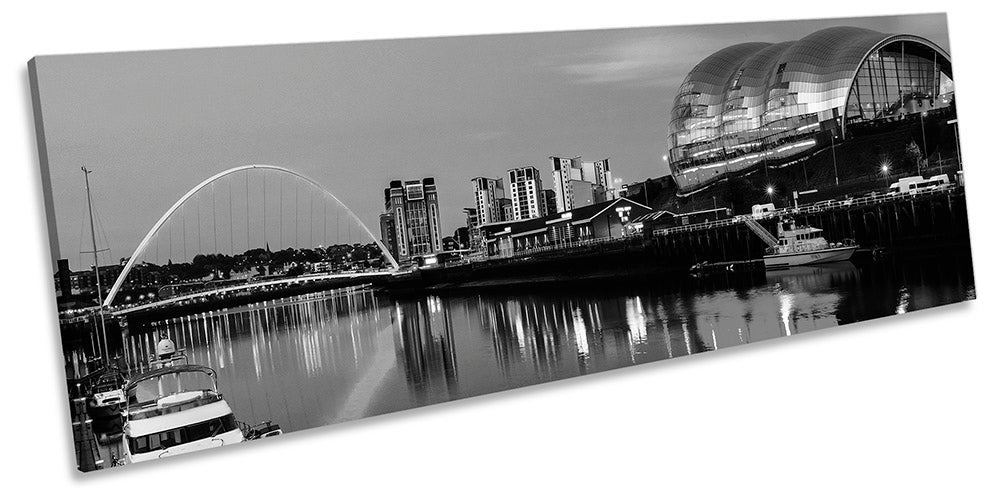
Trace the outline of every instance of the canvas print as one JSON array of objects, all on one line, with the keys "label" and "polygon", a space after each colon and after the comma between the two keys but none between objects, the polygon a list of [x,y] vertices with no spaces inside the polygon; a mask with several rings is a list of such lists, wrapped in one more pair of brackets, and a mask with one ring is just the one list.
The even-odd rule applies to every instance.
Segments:
[{"label": "canvas print", "polygon": [[968,230],[956,87],[944,14],[713,25],[92,54],[39,56],[28,62],[51,251],[69,409],[78,469],[91,471],[247,443],[390,412],[798,334],[973,299],[975,291]]}]

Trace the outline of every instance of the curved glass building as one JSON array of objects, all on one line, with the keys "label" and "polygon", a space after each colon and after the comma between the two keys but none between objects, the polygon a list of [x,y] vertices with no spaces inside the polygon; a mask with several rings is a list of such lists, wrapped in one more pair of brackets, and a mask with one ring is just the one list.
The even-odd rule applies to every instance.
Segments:
[{"label": "curved glass building", "polygon": [[799,40],[779,43],[746,43],[730,46],[710,55],[694,67],[681,84],[672,109],[669,130],[669,164],[681,194],[690,193],[732,172],[741,172],[769,159],[777,163],[792,160],[828,143],[855,122],[899,118],[903,115],[950,106],[953,100],[952,68],[948,53],[930,41],[917,36],[887,34],[854,27],[834,27],[818,31]]}]

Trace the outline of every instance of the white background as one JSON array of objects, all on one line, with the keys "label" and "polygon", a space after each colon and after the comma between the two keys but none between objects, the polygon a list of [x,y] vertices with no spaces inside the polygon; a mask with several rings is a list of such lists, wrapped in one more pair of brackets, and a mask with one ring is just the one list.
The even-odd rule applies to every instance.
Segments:
[{"label": "white background", "polygon": [[[587,492],[914,493],[999,493],[999,380],[997,204],[998,165],[993,153],[1000,135],[996,117],[998,62],[993,14],[954,2],[688,2],[684,5],[619,1],[586,5],[579,2],[542,6],[532,2],[414,2],[299,5],[294,2],[211,4],[200,2],[114,3],[112,8],[97,9],[98,1],[5,7],[0,25],[3,41],[2,114],[3,211],[2,250],[2,389],[0,393],[0,484],[17,491],[58,489],[194,492],[222,489],[228,493],[312,489],[320,491]],[[788,19],[792,18],[934,12],[947,8],[969,194],[978,301],[667,362],[663,362],[299,433],[273,441],[84,476],[75,473],[25,65],[33,55],[190,47]]]}]

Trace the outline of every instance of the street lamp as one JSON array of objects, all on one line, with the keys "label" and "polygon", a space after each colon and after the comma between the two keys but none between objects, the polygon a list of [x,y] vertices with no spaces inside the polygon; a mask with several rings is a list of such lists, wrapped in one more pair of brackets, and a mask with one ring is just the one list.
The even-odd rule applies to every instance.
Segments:
[{"label": "street lamp", "polygon": [[958,119],[951,119],[946,123],[953,126],[955,135],[955,146],[956,150],[959,169],[962,170],[962,161],[959,141],[958,128]]},{"label": "street lamp", "polygon": [[831,136],[831,144],[833,163],[835,176],[836,186],[840,185],[839,184],[839,177],[838,173],[836,153],[835,148],[836,132],[833,128],[830,130]]},{"label": "street lamp", "polygon": [[[927,111],[920,112],[920,119],[922,136],[923,146],[923,155],[927,156],[928,151],[925,133],[924,119],[927,115]],[[919,159],[918,164],[918,172],[920,176],[921,164],[921,159]]]},{"label": "street lamp", "polygon": [[889,188],[888,181],[888,177],[890,169],[889,163],[885,161],[881,164],[881,165],[880,169],[882,174],[884,177],[884,182],[887,188],[888,186]]}]

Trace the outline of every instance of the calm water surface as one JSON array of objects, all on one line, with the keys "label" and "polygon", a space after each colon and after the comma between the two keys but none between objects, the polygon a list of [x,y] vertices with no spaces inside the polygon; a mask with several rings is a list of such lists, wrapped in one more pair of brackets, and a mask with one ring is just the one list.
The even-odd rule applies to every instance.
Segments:
[{"label": "calm water surface", "polygon": [[137,355],[148,355],[158,332],[165,329],[193,362],[217,369],[220,387],[241,421],[252,423],[268,419],[278,422],[287,432],[619,367],[682,356],[970,299],[975,296],[969,257],[887,261],[858,268],[850,262],[758,274],[739,281],[693,280],[636,287],[585,287],[573,290],[545,291],[532,290],[395,299],[369,290],[333,291],[261,303],[220,312],[161,321],[133,331],[129,344]]}]

